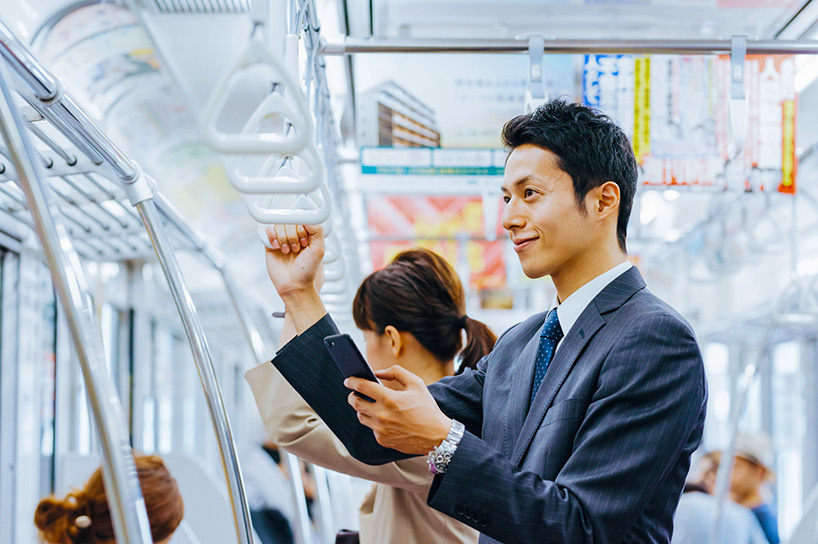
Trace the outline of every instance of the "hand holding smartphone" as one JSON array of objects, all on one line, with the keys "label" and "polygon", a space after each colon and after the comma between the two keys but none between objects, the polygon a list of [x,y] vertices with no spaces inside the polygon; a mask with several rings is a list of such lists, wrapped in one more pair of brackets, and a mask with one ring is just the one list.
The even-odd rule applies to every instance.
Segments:
[{"label": "hand holding smartphone", "polygon": [[[345,378],[354,377],[365,379],[376,383],[380,383],[372,370],[348,334],[339,334],[325,337],[324,342],[325,346],[341,372]],[[353,393],[370,402],[376,402],[372,398],[354,391]]]}]

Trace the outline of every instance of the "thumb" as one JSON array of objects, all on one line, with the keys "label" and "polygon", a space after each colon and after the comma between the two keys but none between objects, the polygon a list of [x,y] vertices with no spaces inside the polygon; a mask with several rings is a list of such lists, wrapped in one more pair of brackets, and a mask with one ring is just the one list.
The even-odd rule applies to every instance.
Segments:
[{"label": "thumb", "polygon": [[375,375],[380,379],[395,381],[405,388],[412,386],[416,386],[419,384],[423,384],[423,381],[416,375],[402,367],[397,365],[395,365],[387,369],[376,371]]}]

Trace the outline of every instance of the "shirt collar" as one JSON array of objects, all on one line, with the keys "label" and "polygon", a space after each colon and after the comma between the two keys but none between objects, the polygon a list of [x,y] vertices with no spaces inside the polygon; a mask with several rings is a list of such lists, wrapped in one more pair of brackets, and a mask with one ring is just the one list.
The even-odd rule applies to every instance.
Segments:
[{"label": "shirt collar", "polygon": [[579,317],[585,309],[598,294],[610,283],[632,267],[631,262],[625,261],[591,280],[578,289],[573,293],[561,304],[560,304],[555,293],[551,308],[556,308],[560,326],[563,332],[563,336],[566,336]]}]

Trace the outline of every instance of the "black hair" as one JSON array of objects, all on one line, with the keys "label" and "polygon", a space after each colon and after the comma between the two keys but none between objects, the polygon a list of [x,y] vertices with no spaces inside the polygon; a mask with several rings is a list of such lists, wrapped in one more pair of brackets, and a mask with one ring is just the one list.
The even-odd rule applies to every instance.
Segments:
[{"label": "black hair", "polygon": [[626,253],[627,228],[637,184],[637,164],[632,147],[623,130],[608,116],[592,108],[557,98],[547,102],[531,113],[515,117],[505,124],[502,131],[503,144],[512,151],[519,146],[530,144],[546,149],[557,157],[557,166],[571,176],[577,204],[584,213],[584,199],[590,190],[609,181],[615,182],[620,188],[620,200],[617,225],[617,236],[619,247]]},{"label": "black hair", "polygon": [[[465,315],[465,293],[461,282],[453,268],[438,254],[428,249],[414,248],[400,253],[385,267],[370,274],[359,287],[353,303],[353,317],[358,328],[382,334],[387,326],[392,325],[398,330],[411,333],[423,347],[441,361],[450,360],[460,351],[461,363],[458,374],[466,368],[475,369],[478,361],[492,350],[497,338],[485,324]],[[464,348],[461,336],[463,329],[466,333],[467,341]]]}]

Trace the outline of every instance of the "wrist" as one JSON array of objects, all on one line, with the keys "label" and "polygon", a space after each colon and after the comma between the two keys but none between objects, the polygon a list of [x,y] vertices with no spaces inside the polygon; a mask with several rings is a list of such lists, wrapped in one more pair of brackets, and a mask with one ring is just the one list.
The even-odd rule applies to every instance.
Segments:
[{"label": "wrist", "polygon": [[310,287],[302,290],[289,291],[288,293],[280,295],[285,305],[286,309],[285,315],[290,318],[296,330],[296,334],[300,334],[309,328],[321,319],[327,313],[319,294],[314,288]]},{"label": "wrist", "polygon": [[437,475],[446,473],[450,462],[455,453],[457,448],[465,433],[465,426],[461,423],[455,420],[451,420],[451,425],[446,437],[440,444],[428,453],[427,458],[430,473]]}]

